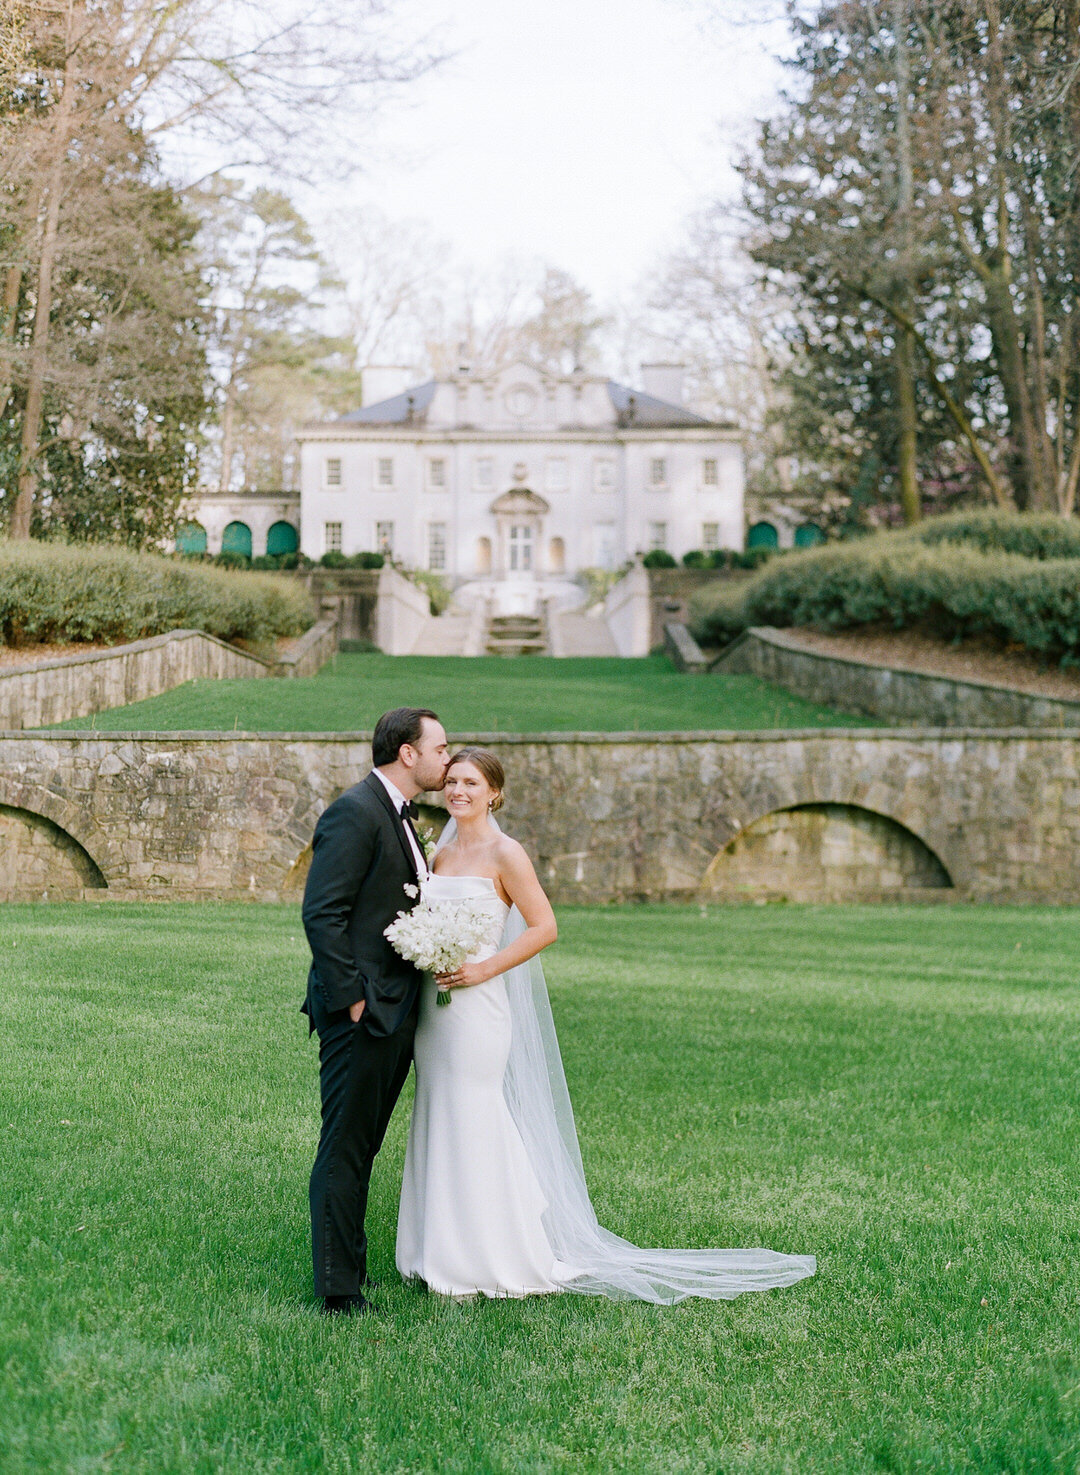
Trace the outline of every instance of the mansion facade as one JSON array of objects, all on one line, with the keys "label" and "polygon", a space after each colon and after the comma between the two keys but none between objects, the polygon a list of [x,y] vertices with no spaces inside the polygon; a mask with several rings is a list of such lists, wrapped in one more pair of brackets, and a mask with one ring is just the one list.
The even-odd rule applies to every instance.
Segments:
[{"label": "mansion facade", "polygon": [[[520,362],[488,375],[463,368],[451,377],[409,385],[402,370],[367,369],[364,406],[330,422],[306,425],[300,432],[299,547],[314,561],[329,552],[378,551],[407,566],[443,574],[461,602],[483,597],[507,612],[532,609],[541,597],[572,602],[574,574],[585,567],[618,568],[637,554],[664,548],[677,559],[690,550],[744,547],[744,456],[738,427],[702,418],[683,407],[680,365],[644,365],[642,391],[578,371],[558,376]],[[196,518],[209,534],[209,552],[235,545],[255,519],[268,529],[288,518],[282,497],[237,493],[200,498]],[[247,552],[265,553],[257,536]]]},{"label": "mansion facade", "polygon": [[692,414],[680,404],[681,368],[654,365],[644,371],[650,394],[581,373],[558,376],[518,363],[489,376],[462,370],[453,377],[402,388],[330,423],[306,426],[299,434],[301,461],[300,542],[303,552],[315,559],[330,551],[381,551],[406,565],[442,573],[464,602],[483,595],[506,610],[531,608],[539,598],[557,596],[582,567],[616,568],[639,552],[662,547],[678,558],[690,549],[743,546],[743,457],[739,431]]}]

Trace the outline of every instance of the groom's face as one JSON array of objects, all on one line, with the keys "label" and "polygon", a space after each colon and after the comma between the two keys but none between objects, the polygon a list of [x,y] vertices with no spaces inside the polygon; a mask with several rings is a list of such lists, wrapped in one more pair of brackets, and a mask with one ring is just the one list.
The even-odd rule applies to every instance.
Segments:
[{"label": "groom's face", "polygon": [[414,780],[422,791],[441,791],[444,785],[449,756],[447,736],[440,722],[424,717],[420,739],[413,747],[416,759],[412,772]]}]

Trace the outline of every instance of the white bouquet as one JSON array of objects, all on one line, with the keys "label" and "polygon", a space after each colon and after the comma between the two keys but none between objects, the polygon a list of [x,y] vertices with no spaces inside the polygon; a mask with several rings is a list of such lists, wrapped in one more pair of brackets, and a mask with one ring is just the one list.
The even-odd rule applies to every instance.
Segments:
[{"label": "white bouquet", "polygon": [[[490,913],[480,901],[472,900],[430,902],[421,892],[419,903],[411,910],[399,912],[396,918],[383,932],[398,954],[424,971],[439,974],[453,971],[483,944],[490,926]],[[440,987],[437,998],[439,1006],[451,1003],[450,989]],[[406,885],[406,892],[415,896],[415,888]]]}]

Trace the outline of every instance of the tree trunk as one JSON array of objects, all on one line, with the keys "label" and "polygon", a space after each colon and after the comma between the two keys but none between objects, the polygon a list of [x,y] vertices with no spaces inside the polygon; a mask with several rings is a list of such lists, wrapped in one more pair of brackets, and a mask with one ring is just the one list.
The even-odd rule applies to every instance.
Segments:
[{"label": "tree trunk", "polygon": [[60,204],[75,88],[69,62],[65,69],[51,142],[51,158],[45,190],[47,204],[37,277],[35,315],[21,437],[18,488],[8,535],[14,540],[29,540],[35,492],[46,379],[54,270],[56,261]]},{"label": "tree trunk", "polygon": [[[10,344],[14,344],[17,325],[17,311],[22,282],[23,268],[19,265],[8,266],[5,276],[2,303],[0,310],[3,314],[3,322],[0,328],[0,334]],[[13,387],[11,374],[9,371],[6,382],[0,383],[0,419],[6,413]]]},{"label": "tree trunk", "polygon": [[[907,29],[908,21],[906,0],[892,0],[892,19],[896,57],[898,174],[898,213],[901,233],[898,288],[903,311],[909,315],[912,295],[912,244],[913,172],[909,101],[910,84]],[[895,362],[898,417],[898,471],[901,506],[905,523],[911,525],[920,520],[922,511],[918,471],[917,407],[915,385],[915,335],[909,328],[900,327],[897,334]]]},{"label": "tree trunk", "polygon": [[910,525],[919,521],[922,514],[918,469],[917,410],[915,387],[915,336],[909,329],[900,329],[897,334],[895,357],[897,400],[898,404],[898,465],[900,500],[905,523]]}]

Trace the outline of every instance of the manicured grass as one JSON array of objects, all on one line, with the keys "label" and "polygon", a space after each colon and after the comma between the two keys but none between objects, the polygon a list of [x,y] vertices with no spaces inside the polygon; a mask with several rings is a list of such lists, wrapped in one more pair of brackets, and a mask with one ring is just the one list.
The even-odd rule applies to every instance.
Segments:
[{"label": "manicured grass", "polygon": [[306,956],[295,908],[114,906],[5,907],[0,936],[0,1467],[9,1475],[49,1472],[597,1472],[1015,1472],[1075,1470],[1080,1452],[1078,1118],[1080,913],[1029,909],[871,909],[565,910],[548,969],[592,1192],[602,1221],[642,1243],[769,1246],[819,1255],[819,1276],[787,1291],[665,1308],[571,1296],[453,1305],[398,1284],[391,1262],[407,1106],[397,1113],[377,1171],[370,1218],[380,1317],[329,1325],[311,1312],[305,1186],[317,1129],[315,1050],[296,1011]]},{"label": "manicured grass", "polygon": [[390,657],[378,654],[341,654],[314,679],[197,681],[129,707],[113,709],[63,726],[115,730],[357,731],[370,729],[383,711],[398,705],[427,706],[437,710],[451,732],[501,731],[755,729],[872,725],[868,720],[847,716],[789,694],[752,676],[679,674],[662,655],[640,660],[603,659]]}]

